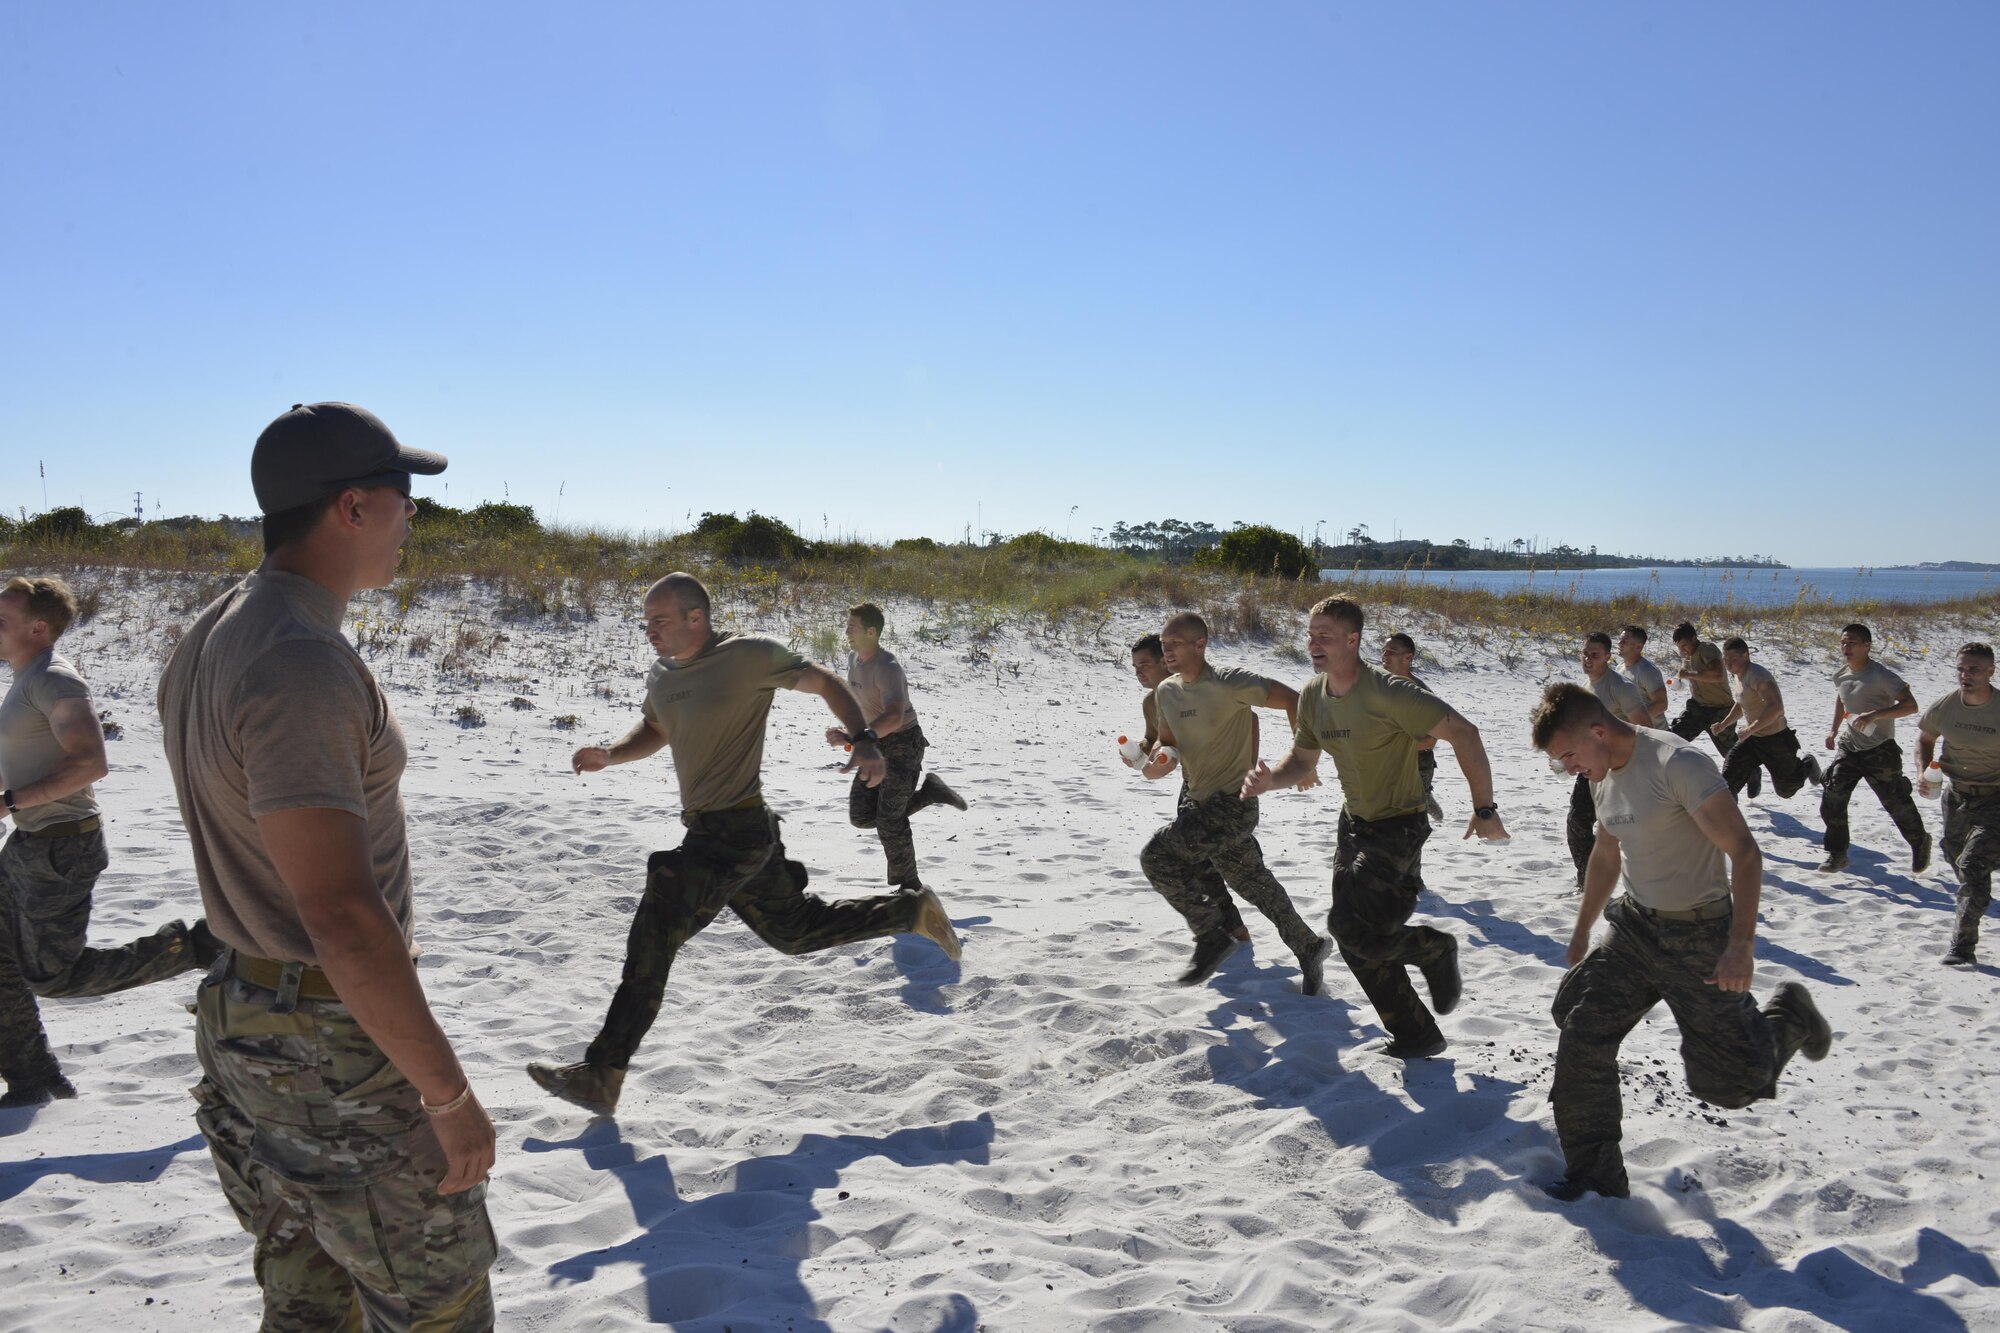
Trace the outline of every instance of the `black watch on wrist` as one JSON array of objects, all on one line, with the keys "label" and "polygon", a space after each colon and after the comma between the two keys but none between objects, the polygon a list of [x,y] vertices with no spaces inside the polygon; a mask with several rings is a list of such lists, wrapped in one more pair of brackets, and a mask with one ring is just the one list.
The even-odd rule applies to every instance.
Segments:
[{"label": "black watch on wrist", "polygon": [[1490,819],[1496,817],[1498,808],[1497,802],[1476,807],[1474,813],[1476,819]]},{"label": "black watch on wrist", "polygon": [[872,727],[869,727],[851,737],[851,743],[857,745],[865,743],[879,746],[879,737]]},{"label": "black watch on wrist", "polygon": [[17,807],[13,788],[8,788],[0,793],[0,802],[4,802],[6,809],[10,812],[16,811]]}]

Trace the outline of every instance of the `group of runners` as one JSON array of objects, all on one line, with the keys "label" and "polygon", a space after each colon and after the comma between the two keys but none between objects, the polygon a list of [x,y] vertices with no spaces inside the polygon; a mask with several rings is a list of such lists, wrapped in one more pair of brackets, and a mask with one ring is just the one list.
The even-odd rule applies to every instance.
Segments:
[{"label": "group of runners", "polygon": [[[339,629],[354,594],[392,582],[412,513],[411,476],[441,473],[444,457],[404,446],[374,415],[345,403],[298,404],[263,431],[251,455],[266,561],[206,609],[174,648],[157,689],[165,748],[207,915],[108,950],[86,947],[92,891],[109,858],[92,787],[109,769],[89,686],[56,648],[77,607],[60,578],[15,578],[0,588],[0,653],[14,674],[0,711],[0,796],[12,828],[0,852],[0,1107],[75,1096],[43,1032],[36,997],[103,995],[197,969],[198,1120],[233,1211],[252,1235],[267,1329],[486,1329],[495,1320],[488,1275],[497,1251],[483,1197],[496,1131],[429,1006],[413,963],[411,862],[401,795],[404,737],[378,683]],[[1729,1108],[1771,1096],[1791,1056],[1825,1057],[1832,1031],[1803,986],[1786,982],[1760,1007],[1750,997],[1762,858],[1736,801],[1767,772],[1780,798],[1820,783],[1827,872],[1848,864],[1847,797],[1866,780],[1904,833],[1920,872],[1932,852],[1893,731],[1918,705],[1856,624],[1844,629],[1827,769],[1800,751],[1776,683],[1739,638],[1715,648],[1684,624],[1675,634],[1690,700],[1670,725],[1668,687],[1634,626],[1617,643],[1593,634],[1582,647],[1583,682],[1550,686],[1531,718],[1531,742],[1576,783],[1569,824],[1581,901],[1553,1011],[1560,1033],[1552,1099],[1567,1171],[1544,1188],[1559,1198],[1628,1192],[1620,1151],[1617,1046],[1661,999],[1678,1022],[1690,1088]],[[1437,1055],[1463,987],[1454,936],[1411,921],[1422,889],[1421,849],[1444,812],[1432,789],[1438,743],[1450,746],[1471,793],[1466,839],[1506,840],[1480,731],[1416,677],[1410,637],[1389,635],[1378,666],[1363,660],[1364,610],[1332,597],[1311,609],[1306,646],[1315,674],[1302,688],[1208,661],[1206,624],[1184,612],[1132,648],[1148,730],[1132,762],[1148,779],[1182,778],[1175,815],[1140,852],[1147,880],[1187,922],[1194,948],[1181,982],[1202,983],[1249,934],[1235,896],[1273,923],[1315,995],[1336,947],[1403,1060]],[[674,572],[645,594],[646,636],[655,653],[638,718],[623,738],[572,755],[577,775],[671,750],[685,838],[652,856],[605,1021],[578,1060],[531,1063],[527,1073],[556,1097],[609,1114],[682,945],[727,906],[767,944],[792,955],[896,933],[921,935],[955,960],[961,947],[942,901],[920,878],[909,816],[967,802],[922,764],[927,743],[877,605],[851,608],[845,678],[768,639],[717,628],[702,582]],[[777,690],[819,695],[852,775],[850,822],[880,836],[890,893],[822,900],[785,846],[760,782],[766,723]],[[1958,687],[1923,712],[1915,764],[1948,780],[1941,847],[1961,881],[1948,963],[1971,966],[2000,845],[2000,739],[1990,646],[1972,642],[1958,654]],[[1316,784],[1321,756],[1331,755],[1342,795],[1326,934],[1310,927],[1265,864],[1254,833],[1262,794]],[[1259,758],[1258,708],[1284,713],[1291,747],[1275,766]],[[1725,760],[1722,767],[1691,742],[1706,733]]]}]

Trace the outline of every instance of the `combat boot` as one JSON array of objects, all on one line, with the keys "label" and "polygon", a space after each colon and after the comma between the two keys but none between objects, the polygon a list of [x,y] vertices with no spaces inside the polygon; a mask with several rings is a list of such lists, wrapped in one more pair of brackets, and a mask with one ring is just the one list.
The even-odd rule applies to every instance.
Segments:
[{"label": "combat boot", "polygon": [[58,1099],[74,1099],[77,1095],[76,1090],[60,1072],[53,1072],[44,1078],[9,1084],[6,1093],[0,1096],[0,1110],[37,1106]]},{"label": "combat boot", "polygon": [[582,1062],[560,1066],[542,1062],[531,1062],[526,1070],[536,1083],[554,1096],[601,1115],[608,1115],[614,1112],[621,1093],[626,1070]]},{"label": "combat boot", "polygon": [[924,888],[916,896],[917,908],[915,918],[910,928],[911,932],[931,940],[953,961],[959,960],[962,950],[958,936],[941,902],[931,890]]}]

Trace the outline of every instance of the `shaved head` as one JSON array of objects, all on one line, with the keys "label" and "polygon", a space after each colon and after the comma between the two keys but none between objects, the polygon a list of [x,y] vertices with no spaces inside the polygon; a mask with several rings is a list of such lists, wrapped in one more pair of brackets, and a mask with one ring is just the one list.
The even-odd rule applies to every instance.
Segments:
[{"label": "shaved head", "polygon": [[710,609],[710,600],[708,591],[698,578],[685,572],[676,571],[661,578],[648,589],[645,600],[648,604],[658,599],[671,597],[679,611],[701,610],[706,614]]}]

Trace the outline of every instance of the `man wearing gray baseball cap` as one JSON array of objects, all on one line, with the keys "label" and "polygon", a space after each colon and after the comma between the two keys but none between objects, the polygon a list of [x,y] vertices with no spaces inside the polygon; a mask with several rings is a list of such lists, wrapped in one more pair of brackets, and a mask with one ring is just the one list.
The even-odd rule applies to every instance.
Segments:
[{"label": "man wearing gray baseball cap", "polygon": [[412,883],[400,781],[407,757],[402,732],[377,682],[339,629],[352,594],[392,583],[412,514],[410,475],[442,472],[444,456],[404,447],[375,415],[346,403],[295,405],[261,433],[252,456],[252,480],[264,517],[264,564],[205,610],[171,654],[157,693],[167,753],[211,928],[227,949],[197,992],[198,1120],[238,1220],[253,1233],[267,1328],[492,1329],[495,1316],[487,1274],[496,1254],[483,1185],[495,1155],[495,1130],[429,1007],[411,957]]}]

